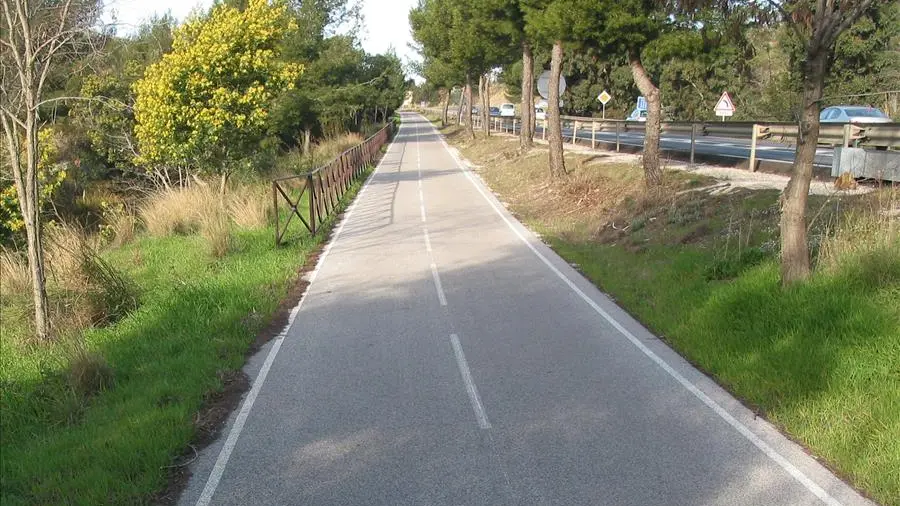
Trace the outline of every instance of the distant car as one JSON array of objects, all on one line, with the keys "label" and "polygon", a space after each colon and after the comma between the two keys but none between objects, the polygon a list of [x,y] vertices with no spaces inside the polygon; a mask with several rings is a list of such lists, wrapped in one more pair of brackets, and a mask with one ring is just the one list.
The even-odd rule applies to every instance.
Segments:
[{"label": "distant car", "polygon": [[547,119],[547,113],[545,109],[541,107],[536,107],[535,110],[535,118],[536,120],[540,120],[542,121]]},{"label": "distant car", "polygon": [[882,111],[874,107],[857,105],[840,105],[826,108],[820,114],[820,122],[825,123],[889,123],[893,120]]},{"label": "distant car", "polygon": [[641,122],[647,122],[648,113],[646,110],[640,109],[634,109],[631,113],[626,119],[626,121]]},{"label": "distant car", "polygon": [[501,117],[515,117],[515,105],[511,103],[505,103],[501,104],[499,108]]},{"label": "distant car", "polygon": [[489,114],[491,117],[495,117],[500,116],[501,112],[499,108],[497,107],[490,107],[489,110]]},{"label": "distant car", "polygon": [[476,115],[477,113],[478,115],[480,111],[479,107],[475,106],[473,108],[472,106],[471,114]]}]

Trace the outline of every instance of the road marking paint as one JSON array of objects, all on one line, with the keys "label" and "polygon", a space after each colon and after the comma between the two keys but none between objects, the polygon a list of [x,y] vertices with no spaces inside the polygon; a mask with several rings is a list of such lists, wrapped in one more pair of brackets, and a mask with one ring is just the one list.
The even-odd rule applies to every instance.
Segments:
[{"label": "road marking paint", "polygon": [[489,197],[454,152],[450,148],[441,135],[442,144],[454,160],[458,168],[469,180],[475,188],[512,231],[532,252],[539,260],[597,313],[607,321],[637,348],[710,409],[777,464],[824,503],[830,506],[842,506],[842,504],[774,449],[691,382],[650,349],[601,307],[564,274],[523,235]]},{"label": "road marking paint", "polygon": [[447,306],[447,303],[436,264],[433,261],[430,266],[438,297],[441,306]]},{"label": "road marking paint", "polygon": [[319,258],[315,268],[310,276],[307,289],[289,315],[288,322],[276,337],[274,343],[253,383],[251,389],[243,403],[240,410],[212,469],[202,492],[196,503],[197,506],[205,506],[209,505],[221,479],[224,471],[261,389],[264,384],[270,369],[312,286],[322,265],[340,236],[347,222],[349,221],[370,184],[381,168],[382,164],[400,136],[398,131],[397,137],[391,142],[385,155],[361,189]]},{"label": "road marking paint", "polygon": [[481,401],[470,371],[459,339],[456,334],[451,334],[450,338],[457,364],[461,374],[477,420],[478,424],[481,429],[491,429],[491,425],[488,419],[484,408]]},{"label": "road marking paint", "polygon": [[429,234],[427,228],[423,227],[424,237],[427,252],[430,253],[432,252],[432,248],[430,239]]},{"label": "road marking paint", "polygon": [[424,202],[420,202],[420,210],[421,220],[423,223],[426,222],[426,213],[425,209]]}]

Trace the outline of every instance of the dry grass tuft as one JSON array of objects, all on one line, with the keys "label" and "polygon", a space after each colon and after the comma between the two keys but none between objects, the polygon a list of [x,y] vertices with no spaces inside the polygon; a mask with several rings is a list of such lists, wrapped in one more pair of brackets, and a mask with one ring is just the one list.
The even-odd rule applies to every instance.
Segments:
[{"label": "dry grass tuft", "polygon": [[831,272],[837,272],[849,262],[885,262],[896,261],[900,255],[900,189],[887,188],[880,190],[874,198],[867,200],[870,205],[848,211],[835,228],[834,233],[824,239],[821,244],[818,256],[818,267]]},{"label": "dry grass tuft", "polygon": [[214,190],[207,186],[195,185],[187,188],[166,190],[158,192],[149,198],[140,209],[140,217],[150,235],[160,237],[175,235],[189,235],[200,231],[203,216],[211,212],[219,212],[219,197]]},{"label": "dry grass tuft", "polygon": [[238,227],[245,229],[254,229],[266,227],[270,222],[273,212],[270,195],[265,187],[248,186],[235,187],[227,198],[227,211],[231,218]]},{"label": "dry grass tuft", "polygon": [[67,350],[66,382],[73,391],[83,398],[87,398],[112,386],[114,379],[113,370],[102,356],[86,349],[81,339],[73,339]]},{"label": "dry grass tuft", "polygon": [[5,298],[14,297],[31,292],[31,277],[25,257],[17,252],[8,250],[0,246],[0,297]]},{"label": "dry grass tuft", "polygon": [[201,215],[201,224],[200,233],[206,242],[209,253],[215,258],[223,258],[228,252],[231,240],[231,226],[227,213],[220,209],[212,210]]}]

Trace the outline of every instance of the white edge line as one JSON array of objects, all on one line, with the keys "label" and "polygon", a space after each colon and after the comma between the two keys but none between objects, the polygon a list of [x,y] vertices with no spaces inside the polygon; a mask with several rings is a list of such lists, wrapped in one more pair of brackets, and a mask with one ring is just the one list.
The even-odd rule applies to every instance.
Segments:
[{"label": "white edge line", "polygon": [[426,247],[426,251],[430,253],[432,252],[432,248],[430,239],[429,234],[427,228],[423,228],[424,238]]},{"label": "white edge line", "polygon": [[457,364],[466,387],[467,392],[472,404],[479,427],[484,430],[491,429],[491,425],[488,419],[466,360],[459,338],[456,334],[451,334],[450,338]]},{"label": "white edge line", "polygon": [[381,167],[382,162],[387,158],[387,154],[394,145],[396,140],[392,140],[385,154],[359,192],[344,216],[331,239],[326,246],[310,276],[307,288],[295,307],[290,312],[287,324],[276,337],[274,343],[253,383],[252,388],[243,402],[239,413],[218,456],[204,488],[196,503],[197,506],[207,506],[211,501],[220,481],[231,454],[243,429],[250,412],[284,340],[302,306],[323,263],[348,222],[369,185]]},{"label": "white edge line", "polygon": [[447,303],[437,268],[436,264],[433,261],[430,266],[439,301],[441,306],[447,306]]},{"label": "white edge line", "polygon": [[675,370],[664,360],[651,350],[602,308],[554,265],[519,231],[492,201],[460,160],[441,135],[441,141],[459,168],[482,196],[513,232],[543,263],[596,312],[605,319],[636,347],[671,376],[680,384],[781,467],[822,501],[830,506],[843,506],[841,503],[770,446],[687,379]]}]

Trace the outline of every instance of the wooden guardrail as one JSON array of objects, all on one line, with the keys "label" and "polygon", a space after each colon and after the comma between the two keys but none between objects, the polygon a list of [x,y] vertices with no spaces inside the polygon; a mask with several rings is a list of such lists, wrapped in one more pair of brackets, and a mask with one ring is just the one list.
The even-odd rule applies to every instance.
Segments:
[{"label": "wooden guardrail", "polygon": [[[348,149],[326,164],[309,172],[272,180],[272,191],[275,220],[275,244],[280,244],[293,218],[297,218],[311,234],[315,234],[320,226],[335,210],[355,179],[364,173],[367,167],[374,163],[381,148],[390,138],[393,133],[393,123],[389,123],[361,143]],[[280,207],[282,200],[287,205],[289,213],[286,221],[281,227],[280,220]]]}]

